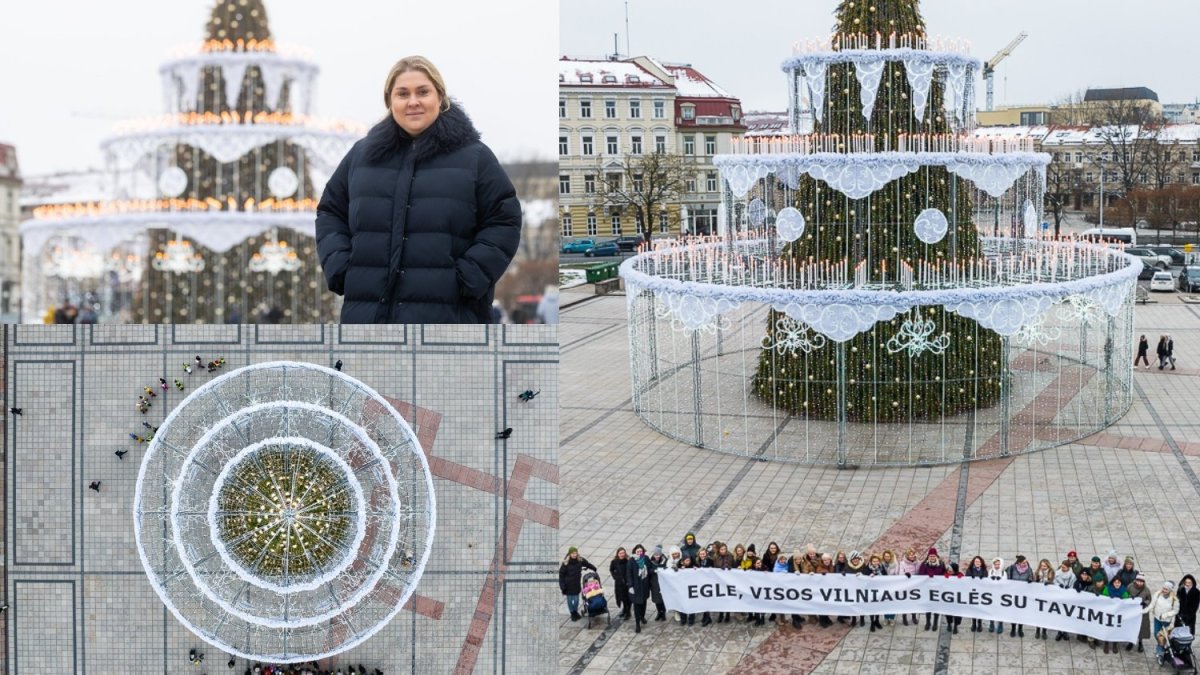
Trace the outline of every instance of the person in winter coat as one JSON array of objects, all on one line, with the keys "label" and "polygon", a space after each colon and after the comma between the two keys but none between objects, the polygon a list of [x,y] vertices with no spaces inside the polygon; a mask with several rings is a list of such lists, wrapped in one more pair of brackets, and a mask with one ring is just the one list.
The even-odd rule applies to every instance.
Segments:
[{"label": "person in winter coat", "polygon": [[[811,571],[816,574],[829,574],[833,573],[834,567],[834,561],[833,556],[827,553],[822,553],[820,559],[820,563]],[[827,615],[819,615],[818,622],[821,627],[828,627],[833,624],[833,620]]]},{"label": "person in winter coat", "polygon": [[1066,556],[1066,559],[1070,565],[1073,573],[1077,576],[1084,567],[1083,563],[1079,560],[1075,550],[1069,550]]},{"label": "person in winter coat", "polygon": [[1171,627],[1179,611],[1179,603],[1174,591],[1174,583],[1167,581],[1162,584],[1159,592],[1154,595],[1150,603],[1144,611],[1149,615],[1152,621],[1152,630],[1158,644],[1156,648],[1156,655],[1161,656],[1164,652],[1164,645],[1158,638],[1160,632]]},{"label": "person in winter coat", "polygon": [[1148,355],[1149,345],[1147,337],[1141,334],[1137,348],[1137,355],[1135,359],[1135,369],[1139,362],[1144,363],[1146,369],[1150,369],[1150,365],[1148,361]]},{"label": "person in winter coat", "polygon": [[625,619],[629,618],[632,606],[629,600],[629,595],[627,581],[628,553],[624,547],[619,547],[610,563],[609,571],[614,583],[614,596],[621,611],[620,617]]},{"label": "person in winter coat", "polygon": [[[915,549],[910,547],[906,551],[903,559],[898,562],[898,573],[910,577],[919,573],[921,562],[917,559],[917,555]],[[918,619],[918,613],[916,613],[902,615],[903,625],[909,625],[909,618],[911,617],[914,627],[917,623]]]},{"label": "person in winter coat", "polygon": [[[699,549],[695,563],[693,567],[697,569],[705,569],[713,567],[713,560],[708,557],[708,551],[706,547]],[[713,623],[710,612],[705,611],[702,616],[702,627],[706,627]]]},{"label": "person in winter coat", "polygon": [[[1054,583],[1055,574],[1054,570],[1050,563],[1046,558],[1039,561],[1037,569],[1034,571],[1033,582],[1048,585]],[[1048,635],[1047,629],[1040,627],[1035,627],[1035,638],[1047,639]]]},{"label": "person in winter coat", "polygon": [[[1014,562],[1006,571],[1006,578],[1010,580],[1028,582],[1033,581],[1033,570],[1023,555],[1017,555]],[[1014,623],[1010,627],[1010,637],[1024,637],[1023,626]]]},{"label": "person in winter coat", "polygon": [[[899,574],[899,567],[894,554],[890,549],[885,549],[881,555],[883,570],[883,575],[895,575]],[[884,614],[884,621],[890,626],[894,625],[895,614]]]},{"label": "person in winter coat", "polygon": [[595,566],[579,555],[577,548],[573,546],[568,549],[568,553],[561,563],[559,573],[559,585],[561,593],[566,596],[568,608],[572,621],[580,620],[579,607],[579,598],[581,591],[581,577],[584,569],[598,570]]},{"label": "person in winter coat", "polygon": [[[964,573],[966,577],[974,579],[986,579],[988,575],[987,565],[981,556],[976,555],[971,560]],[[983,619],[972,618],[971,632],[982,632]]]},{"label": "person in winter coat", "polygon": [[[1059,570],[1055,574],[1053,581],[1054,585],[1065,590],[1074,590],[1077,578],[1072,568],[1072,564],[1070,559],[1064,559],[1060,564]],[[1067,634],[1062,630],[1056,632],[1056,642],[1069,639]]]},{"label": "person in winter coat", "polygon": [[681,548],[681,552],[684,557],[691,558],[694,565],[698,556],[698,553],[701,548],[697,541],[694,533],[688,532],[684,537]]},{"label": "person in winter coat", "polygon": [[[992,558],[991,564],[988,569],[988,579],[993,580],[997,580],[1004,579],[1006,576],[1003,559],[999,557]],[[994,631],[998,634],[1003,634],[1003,622],[999,621],[989,620],[989,633]]]},{"label": "person in winter coat", "polygon": [[649,558],[652,568],[652,573],[650,581],[651,585],[651,598],[656,608],[656,614],[655,621],[666,621],[666,607],[661,592],[661,588],[658,573],[669,568],[669,561],[664,552],[661,544],[657,544],[649,556]]},{"label": "person in winter coat", "polygon": [[[847,557],[847,562],[843,569],[843,573],[847,574],[862,575],[866,570],[866,563],[862,554],[858,551],[854,549]],[[861,627],[866,625],[866,615],[848,616],[852,628],[856,624]],[[872,627],[876,619],[872,616]]]},{"label": "person in winter coat", "polygon": [[1114,578],[1121,569],[1123,564],[1115,549],[1109,551],[1106,558],[1102,564],[1105,574],[1105,578],[1106,584]]},{"label": "person in winter coat", "polygon": [[740,543],[735,546],[732,554],[733,556],[733,563],[732,567],[735,569],[744,569],[743,564],[745,560],[745,555],[746,551],[744,546]]},{"label": "person in winter coat", "polygon": [[1177,588],[1177,596],[1179,603],[1179,619],[1195,634],[1197,611],[1200,607],[1200,591],[1197,587],[1195,578],[1190,574],[1186,574],[1181,580]]},{"label": "person in winter coat", "polygon": [[1176,362],[1173,353],[1173,340],[1169,334],[1164,336],[1166,341],[1165,346],[1166,351],[1164,365],[1169,362],[1171,371],[1176,369]]},{"label": "person in winter coat", "polygon": [[[1108,590],[1108,585],[1104,578],[1093,577],[1092,584],[1090,592],[1098,596],[1104,596]],[[1104,648],[1104,653],[1111,653],[1114,646],[1107,642],[1089,636],[1087,640],[1093,650],[1097,644],[1101,644]]]},{"label": "person in winter coat", "polygon": [[1090,563],[1090,567],[1088,568],[1093,584],[1097,578],[1104,580],[1106,584],[1108,578],[1099,556],[1092,556]]},{"label": "person in winter coat", "polygon": [[[1139,653],[1144,652],[1143,641],[1151,636],[1150,617],[1147,610],[1153,598],[1153,594],[1145,582],[1145,576],[1140,573],[1135,577],[1134,583],[1130,586],[1129,597],[1140,600],[1142,609],[1142,619],[1136,646]],[[1130,651],[1133,645],[1126,645],[1126,651]]]},{"label": "person in winter coat", "polygon": [[[692,559],[688,557],[680,555],[676,562],[672,566],[672,570],[680,571],[692,569]],[[677,612],[680,625],[694,625],[694,614],[685,614],[681,612]],[[673,551],[678,549],[678,547],[672,547]]]},{"label": "person in winter coat", "polygon": [[[927,558],[921,564],[919,568],[918,573],[923,576],[944,576],[947,570],[946,566],[942,561],[939,556],[936,548],[932,547],[928,549]],[[931,618],[932,620],[932,630],[937,631],[940,615],[927,612],[925,614],[925,631],[931,630]]]},{"label": "person in winter coat", "polygon": [[[730,553],[726,544],[722,542],[718,542],[716,546],[717,551],[713,561],[713,567],[717,569],[728,570],[734,568],[734,555]],[[717,623],[724,623],[730,621],[730,612],[719,612],[717,616]]]},{"label": "person in winter coat", "polygon": [[1161,335],[1156,347],[1156,353],[1158,360],[1158,369],[1162,371],[1167,363],[1169,353],[1167,343],[1167,336],[1165,335]]},{"label": "person in winter coat", "polygon": [[651,594],[651,580],[654,574],[654,567],[646,553],[645,547],[639,543],[633,550],[633,554],[627,565],[626,580],[633,606],[633,613],[635,620],[635,633],[640,633],[641,625],[647,623],[646,616],[646,606]]},{"label": "person in winter coat", "polygon": [[394,64],[387,77],[383,94],[389,114],[352,147],[328,181],[318,206],[315,229],[319,257],[330,291],[345,297],[341,315],[342,323],[489,323],[494,289],[518,249],[523,215],[512,183],[463,110],[449,98],[440,72],[425,57],[409,56]]},{"label": "person in winter coat", "polygon": [[[750,571],[755,573],[770,572],[771,568],[767,566],[762,558],[755,557],[751,566]],[[748,620],[752,622],[757,626],[761,626],[765,625],[765,613],[757,612],[749,615]]]},{"label": "person in winter coat", "polygon": [[[882,558],[879,554],[872,554],[864,571],[863,574],[873,577],[884,576],[888,573],[883,565]],[[879,629],[881,630],[883,626],[880,619],[880,615],[871,615],[870,620],[870,631],[873,632]]]},{"label": "person in winter coat", "polygon": [[1122,584],[1125,589],[1129,588],[1135,580],[1138,573],[1132,556],[1126,556],[1124,560],[1121,568],[1117,571],[1116,576],[1122,580]]}]

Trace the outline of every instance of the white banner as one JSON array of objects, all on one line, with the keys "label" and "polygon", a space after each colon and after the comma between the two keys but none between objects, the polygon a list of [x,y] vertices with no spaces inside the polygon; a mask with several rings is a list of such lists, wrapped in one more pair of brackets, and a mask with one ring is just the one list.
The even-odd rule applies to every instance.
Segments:
[{"label": "white banner", "polygon": [[732,570],[698,569],[658,573],[662,594],[667,607],[685,614],[708,611],[847,616],[925,612],[1021,624],[1091,636],[1104,641],[1136,642],[1142,614],[1140,602],[1135,599],[1122,600],[1061,589],[1056,586],[1005,580],[912,576],[865,576],[834,574],[790,574]]}]

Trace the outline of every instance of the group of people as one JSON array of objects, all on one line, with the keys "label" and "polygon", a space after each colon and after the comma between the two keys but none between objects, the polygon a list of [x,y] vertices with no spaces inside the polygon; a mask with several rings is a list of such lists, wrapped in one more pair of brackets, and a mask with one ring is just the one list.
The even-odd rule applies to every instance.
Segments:
[{"label": "group of people", "polygon": [[[1173,347],[1173,340],[1169,334],[1161,334],[1157,345],[1156,352],[1158,369],[1162,370],[1169,365],[1171,370],[1176,370],[1176,362]],[[1148,370],[1152,367],[1148,360],[1149,344],[1148,338],[1144,334],[1140,336],[1134,365],[1136,369],[1140,362]]]},{"label": "group of people", "polygon": [[[316,661],[308,664],[272,665],[254,664],[245,668],[244,675],[384,675],[384,671],[378,668],[369,671],[362,664],[350,665],[343,668],[322,668]],[[236,660],[231,657],[227,664],[229,669],[234,669],[236,665]],[[198,664],[197,660],[192,663]]]},{"label": "group of people", "polygon": [[[1142,606],[1142,621],[1137,641],[1125,645],[1126,651],[1145,651],[1143,641],[1175,625],[1185,625],[1194,632],[1200,601],[1200,590],[1193,575],[1185,575],[1178,584],[1166,581],[1153,590],[1130,556],[1121,558],[1115,550],[1083,562],[1072,549],[1057,565],[1044,557],[1036,562],[1018,554],[1010,565],[998,556],[989,561],[976,554],[964,566],[940,556],[936,548],[929,548],[922,558],[913,547],[898,555],[889,549],[878,553],[848,552],[822,553],[812,544],[786,555],[776,542],[770,542],[760,555],[754,544],[732,546],[718,540],[701,547],[693,533],[688,533],[680,544],[664,552],[662,545],[656,545],[649,554],[643,545],[636,545],[631,552],[620,546],[609,563],[613,592],[605,594],[617,604],[622,618],[635,618],[635,633],[647,622],[646,607],[652,601],[657,611],[654,621],[667,621],[667,610],[659,587],[658,571],[708,568],[776,573],[935,576],[1000,579],[1056,585],[1061,588],[1109,597],[1138,599]],[[584,570],[598,570],[572,546],[560,566],[559,583],[573,621],[581,618],[579,598]],[[809,620],[825,628],[835,623],[830,616],[772,615],[744,613],[743,620],[761,626],[772,620],[799,629]],[[836,623],[865,626],[869,618],[871,633],[895,624],[896,615],[836,617]],[[1006,628],[1001,620],[972,619],[969,631],[1003,634]],[[1095,649],[1102,646],[1105,653],[1118,653],[1120,645],[1085,636],[1075,636]],[[942,616],[927,612],[924,616],[924,631],[938,631]],[[957,634],[964,618],[947,615],[944,620],[945,630]],[[918,613],[900,615],[903,625],[921,625]],[[1009,624],[1009,637],[1025,638],[1024,625]],[[679,625],[696,625],[696,615],[677,613]],[[716,612],[715,623],[732,623],[731,612]],[[1048,639],[1049,630],[1034,626],[1034,639]],[[715,622],[711,612],[701,614],[702,627]],[[1069,640],[1072,636],[1057,630],[1055,641]]]}]

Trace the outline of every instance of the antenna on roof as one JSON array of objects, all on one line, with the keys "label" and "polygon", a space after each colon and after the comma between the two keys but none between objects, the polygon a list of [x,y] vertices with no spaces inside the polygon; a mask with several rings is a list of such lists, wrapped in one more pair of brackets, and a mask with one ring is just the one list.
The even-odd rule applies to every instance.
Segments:
[{"label": "antenna on roof", "polygon": [[632,54],[629,43],[629,23],[628,0],[626,0],[625,5],[625,17],[626,39],[626,52],[628,56],[631,56]]},{"label": "antenna on roof", "polygon": [[620,59],[618,39],[618,33],[613,33],[614,41],[614,51],[609,60],[616,61]]}]

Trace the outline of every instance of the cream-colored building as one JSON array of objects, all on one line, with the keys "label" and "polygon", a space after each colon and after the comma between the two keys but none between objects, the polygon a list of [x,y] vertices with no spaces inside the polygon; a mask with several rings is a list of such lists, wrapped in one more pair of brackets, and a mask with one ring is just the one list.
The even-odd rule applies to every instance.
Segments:
[{"label": "cream-colored building", "polygon": [[624,172],[628,158],[658,152],[682,156],[686,167],[684,194],[654,217],[648,226],[657,234],[704,233],[715,231],[721,188],[719,175],[711,160],[714,155],[732,151],[732,139],[745,133],[740,102],[689,65],[662,63],[648,56],[620,60],[564,58],[560,60],[559,143],[559,195],[561,234],[565,239],[579,237],[607,238],[638,233],[648,224],[639,222],[630,209],[602,202],[604,175]]},{"label": "cream-colored building", "polygon": [[18,227],[21,219],[19,202],[22,182],[15,146],[0,143],[0,319],[6,322],[16,321],[19,316],[20,302],[20,272],[21,252],[20,239]]}]

